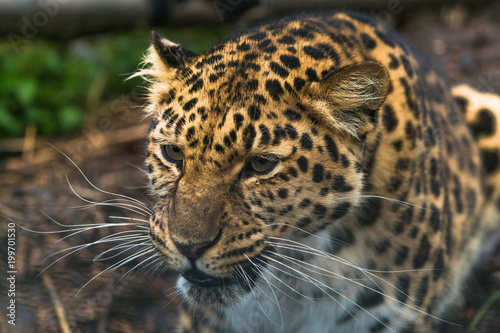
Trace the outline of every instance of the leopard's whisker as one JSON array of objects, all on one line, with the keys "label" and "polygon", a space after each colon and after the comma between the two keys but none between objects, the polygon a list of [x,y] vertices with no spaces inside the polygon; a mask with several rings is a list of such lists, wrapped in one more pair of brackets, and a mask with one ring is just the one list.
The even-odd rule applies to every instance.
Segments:
[{"label": "leopard's whisker", "polygon": [[[110,227],[110,225],[104,225],[104,224],[100,226],[96,226],[74,230],[71,234],[66,235],[63,237],[57,240],[56,243],[57,243],[81,233],[88,232],[86,231],[101,229]],[[133,229],[135,230],[131,230],[121,231],[124,232],[133,232],[144,233],[148,232],[146,228],[145,230],[139,229]],[[112,225],[113,227],[116,226],[121,226],[119,225]],[[135,227],[141,227],[136,225],[135,225]],[[120,225],[123,226],[125,225]]]},{"label": "leopard's whisker", "polygon": [[[447,321],[439,317],[435,316],[416,307],[410,305],[395,298],[363,284],[355,280],[350,279],[344,277],[344,279],[365,288],[373,292],[377,293],[390,299],[404,306],[428,316],[448,324],[457,325],[459,325],[456,323],[452,323],[454,322]],[[406,296],[409,297],[406,293],[404,293],[393,285],[382,279],[382,281],[383,281],[389,284],[395,288],[398,292],[400,292]],[[311,265],[311,264],[301,261],[301,264],[306,264]],[[324,270],[323,268],[319,267],[316,268]],[[329,290],[331,288],[325,285]],[[293,258],[294,260],[298,260],[299,259]],[[279,263],[281,262],[277,261],[275,261]],[[305,268],[304,266],[301,267]]]},{"label": "leopard's whisker", "polygon": [[[292,287],[286,283],[275,274],[272,274],[267,266],[271,267],[287,275],[301,280],[305,282],[310,282],[307,278],[295,275],[285,271],[284,270],[279,268],[275,265],[271,265],[268,261],[267,263],[258,258],[255,258],[258,260],[262,262],[267,267],[263,267],[266,271],[267,272],[273,275],[275,279],[298,295],[326,309],[327,309],[324,305],[320,304],[310,297],[300,292]],[[263,258],[274,261],[274,259],[269,256],[263,255]],[[288,295],[289,297],[293,299],[292,297]]]},{"label": "leopard's whisker", "polygon": [[[115,226],[127,226],[144,227],[134,223],[109,223],[103,224],[105,223],[88,224],[72,225],[62,224],[58,222],[46,214],[42,211],[41,213],[43,214],[54,223],[60,226],[67,228],[71,228],[72,229],[62,230],[44,231],[34,230],[26,227],[18,223],[14,222],[16,226],[26,231],[37,234],[58,234],[69,233],[83,230],[83,231],[106,227]],[[55,242],[58,242],[62,239],[60,239]],[[66,234],[65,238],[68,236]]]},{"label": "leopard's whisker", "polygon": [[[245,258],[259,271],[260,275],[265,281],[272,293],[276,302],[276,303],[271,299],[270,299],[273,303],[277,305],[279,309],[281,320],[282,318],[281,309],[277,296],[274,291],[274,289],[271,285],[269,281],[265,276],[263,273],[263,266],[259,264],[254,262],[245,254],[244,253]],[[262,289],[260,290],[264,293],[263,294],[267,296],[267,295]]]},{"label": "leopard's whisker", "polygon": [[395,331],[389,327],[381,320],[374,315],[369,311],[361,306],[353,300],[348,297],[344,295],[339,291],[314,278],[303,272],[297,269],[292,268],[292,267],[281,262],[268,256],[266,258],[275,262],[287,268],[292,270],[300,275],[304,277],[312,283],[322,291],[339,305],[346,311],[350,314],[355,321],[359,323],[354,315],[349,311],[337,300],[331,295],[328,292],[324,291],[322,287],[332,291],[332,292],[348,301],[350,303],[362,310],[378,322],[383,325],[391,331]]},{"label": "leopard's whisker", "polygon": [[[346,307],[331,295],[322,288],[324,287],[329,287],[319,281],[313,281],[311,277],[304,273],[294,269],[287,265],[276,260],[270,256],[262,256],[268,260],[271,260],[299,274],[298,276],[290,272],[280,268],[275,265],[269,265],[279,271],[293,278],[296,278],[312,284],[314,285],[344,310],[359,324],[358,320]],[[273,275],[277,279],[284,285],[293,291],[311,302],[315,303],[323,308],[329,310],[324,305],[319,303],[315,300],[307,296],[302,294],[279,279],[277,277],[274,273]],[[343,296],[340,292],[330,287],[328,288],[338,295]]]},{"label": "leopard's whisker", "polygon": [[155,258],[154,260],[149,262],[138,270],[138,272],[143,272],[143,276],[147,276],[149,273],[152,277],[153,275],[153,271],[156,271],[163,266],[162,263],[162,257],[158,253],[154,254]]},{"label": "leopard's whisker", "polygon": [[[124,278],[132,272],[138,267],[142,265],[150,260],[154,258],[158,255],[158,253],[154,253],[147,258],[142,260],[137,264],[131,268],[120,277],[115,283],[115,284],[118,283]],[[150,244],[146,244],[148,245],[148,249],[152,249],[154,250],[153,246]],[[145,244],[147,243],[143,243]]]},{"label": "leopard's whisker", "polygon": [[134,221],[143,222],[145,224],[149,225],[149,220],[142,219],[136,218],[127,217],[121,216],[108,216],[109,219],[120,219]]},{"label": "leopard's whisker", "polygon": [[333,259],[339,262],[344,263],[352,267],[366,272],[379,273],[398,273],[415,272],[434,271],[437,269],[420,269],[398,270],[377,270],[360,267],[352,264],[343,258],[327,252],[320,250],[314,248],[298,242],[288,239],[284,238],[272,237],[266,237],[269,239],[275,239],[281,242],[272,242],[267,241],[270,245],[277,246],[286,246],[282,242],[292,243],[293,244],[288,244],[290,250],[305,250],[310,251],[305,253],[322,256],[323,257]]},{"label": "leopard's whisker", "polygon": [[[85,210],[98,206],[105,206],[121,208],[130,207],[133,209],[147,213],[151,216],[150,212],[143,207],[138,206],[133,202],[129,200],[125,199],[112,199],[104,200],[99,202],[93,201],[86,199],[87,204],[83,205],[70,206],[67,208]],[[82,199],[80,195],[75,194],[78,198]],[[134,211],[138,214],[142,214],[141,213]]]},{"label": "leopard's whisker", "polygon": [[136,205],[116,203],[111,204],[103,202],[96,202],[84,198],[74,189],[67,176],[65,176],[69,187],[76,197],[80,198],[79,199],[92,205],[99,206],[108,206],[122,208],[126,210],[130,211],[143,216],[151,216],[152,214],[149,208],[145,208],[137,207]]},{"label": "leopard's whisker", "polygon": [[[275,325],[282,328],[284,326],[280,326],[272,319],[270,317],[267,313],[262,306],[261,302],[259,301],[257,296],[254,290],[251,286],[251,282],[250,282],[248,277],[241,266],[242,265],[238,265],[240,272],[236,272],[241,276],[242,276],[250,289],[255,299],[260,310],[269,321]],[[270,297],[266,295],[268,298]]]},{"label": "leopard's whisker", "polygon": [[260,272],[260,274],[268,286],[274,298],[274,302],[259,286],[259,290],[260,289],[262,294],[267,296],[273,304],[275,304],[277,307],[279,314],[281,325],[280,327],[283,328],[284,326],[284,320],[281,306],[277,296],[274,289],[275,289],[270,282],[263,272],[263,269],[262,265],[255,263],[245,254],[245,256],[250,263]]},{"label": "leopard's whisker", "polygon": [[[105,261],[116,257],[134,248],[139,246],[150,245],[150,243],[148,242],[136,243],[143,241],[148,241],[148,238],[143,236],[133,237],[125,238],[119,241],[124,242],[110,248],[95,256],[92,260],[94,261]],[[103,257],[108,253],[117,251],[118,252],[108,257]]]},{"label": "leopard's whisker", "polygon": [[[354,265],[343,259],[323,251],[320,251],[310,247],[305,246],[302,244],[298,243],[299,245],[292,247],[287,247],[280,243],[275,243],[277,244],[272,244],[273,246],[298,251],[309,254],[318,255],[328,259],[332,259],[336,261],[344,264],[356,269],[363,273],[366,277],[376,285],[379,287],[381,287],[372,279],[375,278],[382,281],[390,286],[410,299],[414,299],[405,293],[388,281],[377,275],[361,267]],[[329,274],[333,274],[326,269],[319,267],[315,267],[318,269],[326,272]],[[344,279],[345,277],[337,274],[337,277]],[[315,266],[308,263],[302,262],[308,265]],[[313,252],[309,251],[313,249]],[[296,260],[296,258],[292,258]]]},{"label": "leopard's whisker", "polygon": [[87,182],[90,185],[95,189],[100,192],[106,194],[122,198],[128,199],[147,209],[152,213],[153,213],[144,203],[139,200],[136,199],[122,194],[119,194],[103,190],[98,187],[92,183],[80,168],[68,155],[49,143],[50,147],[51,146],[64,156],[64,157],[70,161],[84,178]]},{"label": "leopard's whisker", "polygon": [[[81,224],[64,224],[59,222],[45,213],[46,212],[41,211],[42,214],[52,222],[58,225],[59,226],[66,228],[84,228],[98,226],[106,225],[111,226],[135,226],[141,228],[149,228],[137,223],[103,223]],[[33,230],[26,229],[26,230],[31,231]],[[46,233],[50,233],[52,232],[48,232]]]},{"label": "leopard's whisker", "polygon": [[[119,226],[130,226],[130,224],[128,223],[121,223],[113,224],[103,223],[103,224],[86,228],[80,228],[72,230],[73,232],[57,240],[56,243],[64,240],[74,236],[78,234],[92,230],[94,230],[112,227]],[[139,229],[128,230],[117,232],[117,234],[129,232],[147,233],[148,231],[146,227],[139,225],[134,224],[133,226]]]},{"label": "leopard's whisker", "polygon": [[[307,270],[320,275],[330,277],[334,277],[349,281],[354,283],[361,287],[366,288],[372,291],[376,289],[374,289],[358,281],[363,281],[360,279],[354,279],[348,278],[340,274],[331,272],[319,266],[314,265],[304,261],[282,254],[278,253],[277,256],[289,262],[291,262]],[[391,297],[384,292],[378,292],[384,296]],[[375,283],[371,278],[368,279],[372,282]],[[409,296],[399,290],[398,290],[406,296]],[[317,272],[322,271],[326,273]],[[316,269],[318,270],[313,270],[313,268]],[[376,285],[379,287],[381,286]]]},{"label": "leopard's whisker", "polygon": [[130,256],[121,260],[107,268],[97,274],[82,286],[76,293],[73,297],[73,299],[88,285],[97,278],[103,274],[109,272],[113,271],[131,261],[142,256],[154,251],[152,244],[151,246],[145,249],[141,250]]},{"label": "leopard's whisker", "polygon": [[[57,254],[62,253],[68,251],[72,251],[63,257],[57,260],[62,259],[68,255],[79,251],[94,245],[98,244],[107,243],[126,240],[133,236],[140,236],[145,238],[143,239],[147,239],[147,236],[138,234],[133,230],[128,230],[119,232],[109,235],[105,236],[95,241],[88,243],[81,244],[63,249],[47,256],[44,260],[46,260]],[[122,236],[127,234],[127,236]],[[47,266],[44,270],[48,268]]]},{"label": "leopard's whisker", "polygon": [[336,198],[334,199],[337,200],[343,200],[355,198],[376,198],[385,200],[393,202],[399,204],[408,208],[419,208],[425,210],[431,210],[429,209],[409,202],[396,199],[383,196],[367,194],[360,194],[362,195],[348,196]]}]

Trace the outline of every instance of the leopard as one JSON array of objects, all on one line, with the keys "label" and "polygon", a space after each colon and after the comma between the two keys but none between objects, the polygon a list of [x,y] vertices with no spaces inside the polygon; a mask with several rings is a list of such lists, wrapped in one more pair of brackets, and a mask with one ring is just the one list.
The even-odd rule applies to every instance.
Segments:
[{"label": "leopard", "polygon": [[299,14],[265,22],[232,35],[200,55],[154,32],[142,66],[135,75],[145,78],[147,99],[144,110],[151,121],[146,143],[145,168],[154,202],[148,237],[166,269],[179,274],[175,287],[181,298],[178,332],[437,332],[447,328],[458,329],[457,324],[445,318],[464,300],[460,292],[479,258],[481,245],[500,223],[500,97],[465,85],[452,86],[433,62],[412,47],[401,35],[368,14],[344,11]]}]

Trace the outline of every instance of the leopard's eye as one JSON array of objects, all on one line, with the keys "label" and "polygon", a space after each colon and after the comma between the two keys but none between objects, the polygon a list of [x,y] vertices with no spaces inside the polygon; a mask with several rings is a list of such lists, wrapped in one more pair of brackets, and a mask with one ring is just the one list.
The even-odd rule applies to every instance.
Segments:
[{"label": "leopard's eye", "polygon": [[161,149],[163,155],[166,160],[172,163],[176,163],[183,160],[184,156],[180,148],[174,145],[162,145]]},{"label": "leopard's eye", "polygon": [[277,165],[277,161],[263,157],[251,157],[249,161],[249,166],[258,174],[265,174],[270,172]]}]

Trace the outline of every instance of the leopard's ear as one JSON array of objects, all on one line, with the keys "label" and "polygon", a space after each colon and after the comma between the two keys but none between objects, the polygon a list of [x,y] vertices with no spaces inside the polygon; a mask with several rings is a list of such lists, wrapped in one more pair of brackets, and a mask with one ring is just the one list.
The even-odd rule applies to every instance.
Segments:
[{"label": "leopard's ear", "polygon": [[179,44],[172,42],[154,31],[151,31],[151,40],[153,49],[156,54],[167,68],[177,68],[184,67],[192,60],[197,57],[197,54],[185,48]]},{"label": "leopard's ear", "polygon": [[374,61],[364,61],[344,67],[325,76],[317,85],[311,86],[309,91],[312,102],[315,107],[326,121],[335,128],[343,130],[357,137],[369,131],[373,126],[373,121],[376,113],[383,103],[388,95],[391,82],[388,71],[381,63]]}]

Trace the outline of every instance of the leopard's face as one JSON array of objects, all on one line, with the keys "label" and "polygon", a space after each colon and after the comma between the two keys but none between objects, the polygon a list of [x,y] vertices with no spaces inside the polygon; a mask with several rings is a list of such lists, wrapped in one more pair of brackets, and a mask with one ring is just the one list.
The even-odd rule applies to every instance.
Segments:
[{"label": "leopard's face", "polygon": [[[273,245],[284,239],[300,238],[346,219],[358,204],[363,187],[363,175],[360,165],[365,132],[371,127],[371,114],[384,100],[389,84],[387,73],[379,63],[369,62],[338,68],[321,81],[302,83],[301,89],[293,88],[294,93],[282,94],[288,83],[271,71],[274,61],[242,62],[232,71],[221,72],[220,68],[228,68],[236,56],[225,61],[219,54],[252,42],[229,43],[224,49],[198,57],[186,55],[187,51],[154,35],[155,51],[161,55],[162,49],[176,47],[182,59],[163,58],[163,63],[172,66],[171,62],[182,61],[182,65],[163,86],[159,86],[154,103],[149,106],[155,116],[149,135],[146,161],[151,187],[157,200],[150,226],[150,238],[169,269],[181,273],[177,288],[189,301],[202,305],[229,306],[248,293],[264,271],[275,250]],[[338,103],[343,97],[346,82],[358,82],[364,95],[353,103],[357,110],[346,110]],[[360,112],[354,123],[348,123],[354,112]],[[291,59],[275,53],[277,59]],[[350,96],[359,92],[348,90]]]},{"label": "leopard's face", "polygon": [[351,137],[316,124],[313,116],[309,117],[298,99],[284,103],[277,103],[261,97],[249,97],[244,105],[225,106],[206,98],[207,92],[204,88],[197,94],[190,94],[188,86],[177,90],[185,103],[175,99],[163,106],[165,117],[155,123],[150,132],[147,162],[152,189],[158,198],[151,223],[151,239],[158,250],[164,255],[166,264],[169,268],[182,273],[178,286],[186,297],[200,303],[211,302],[228,305],[249,290],[256,279],[265,268],[267,259],[273,251],[271,244],[282,238],[299,237],[342,219],[348,215],[351,207],[357,205],[362,188],[362,175],[359,165],[361,143]]}]

